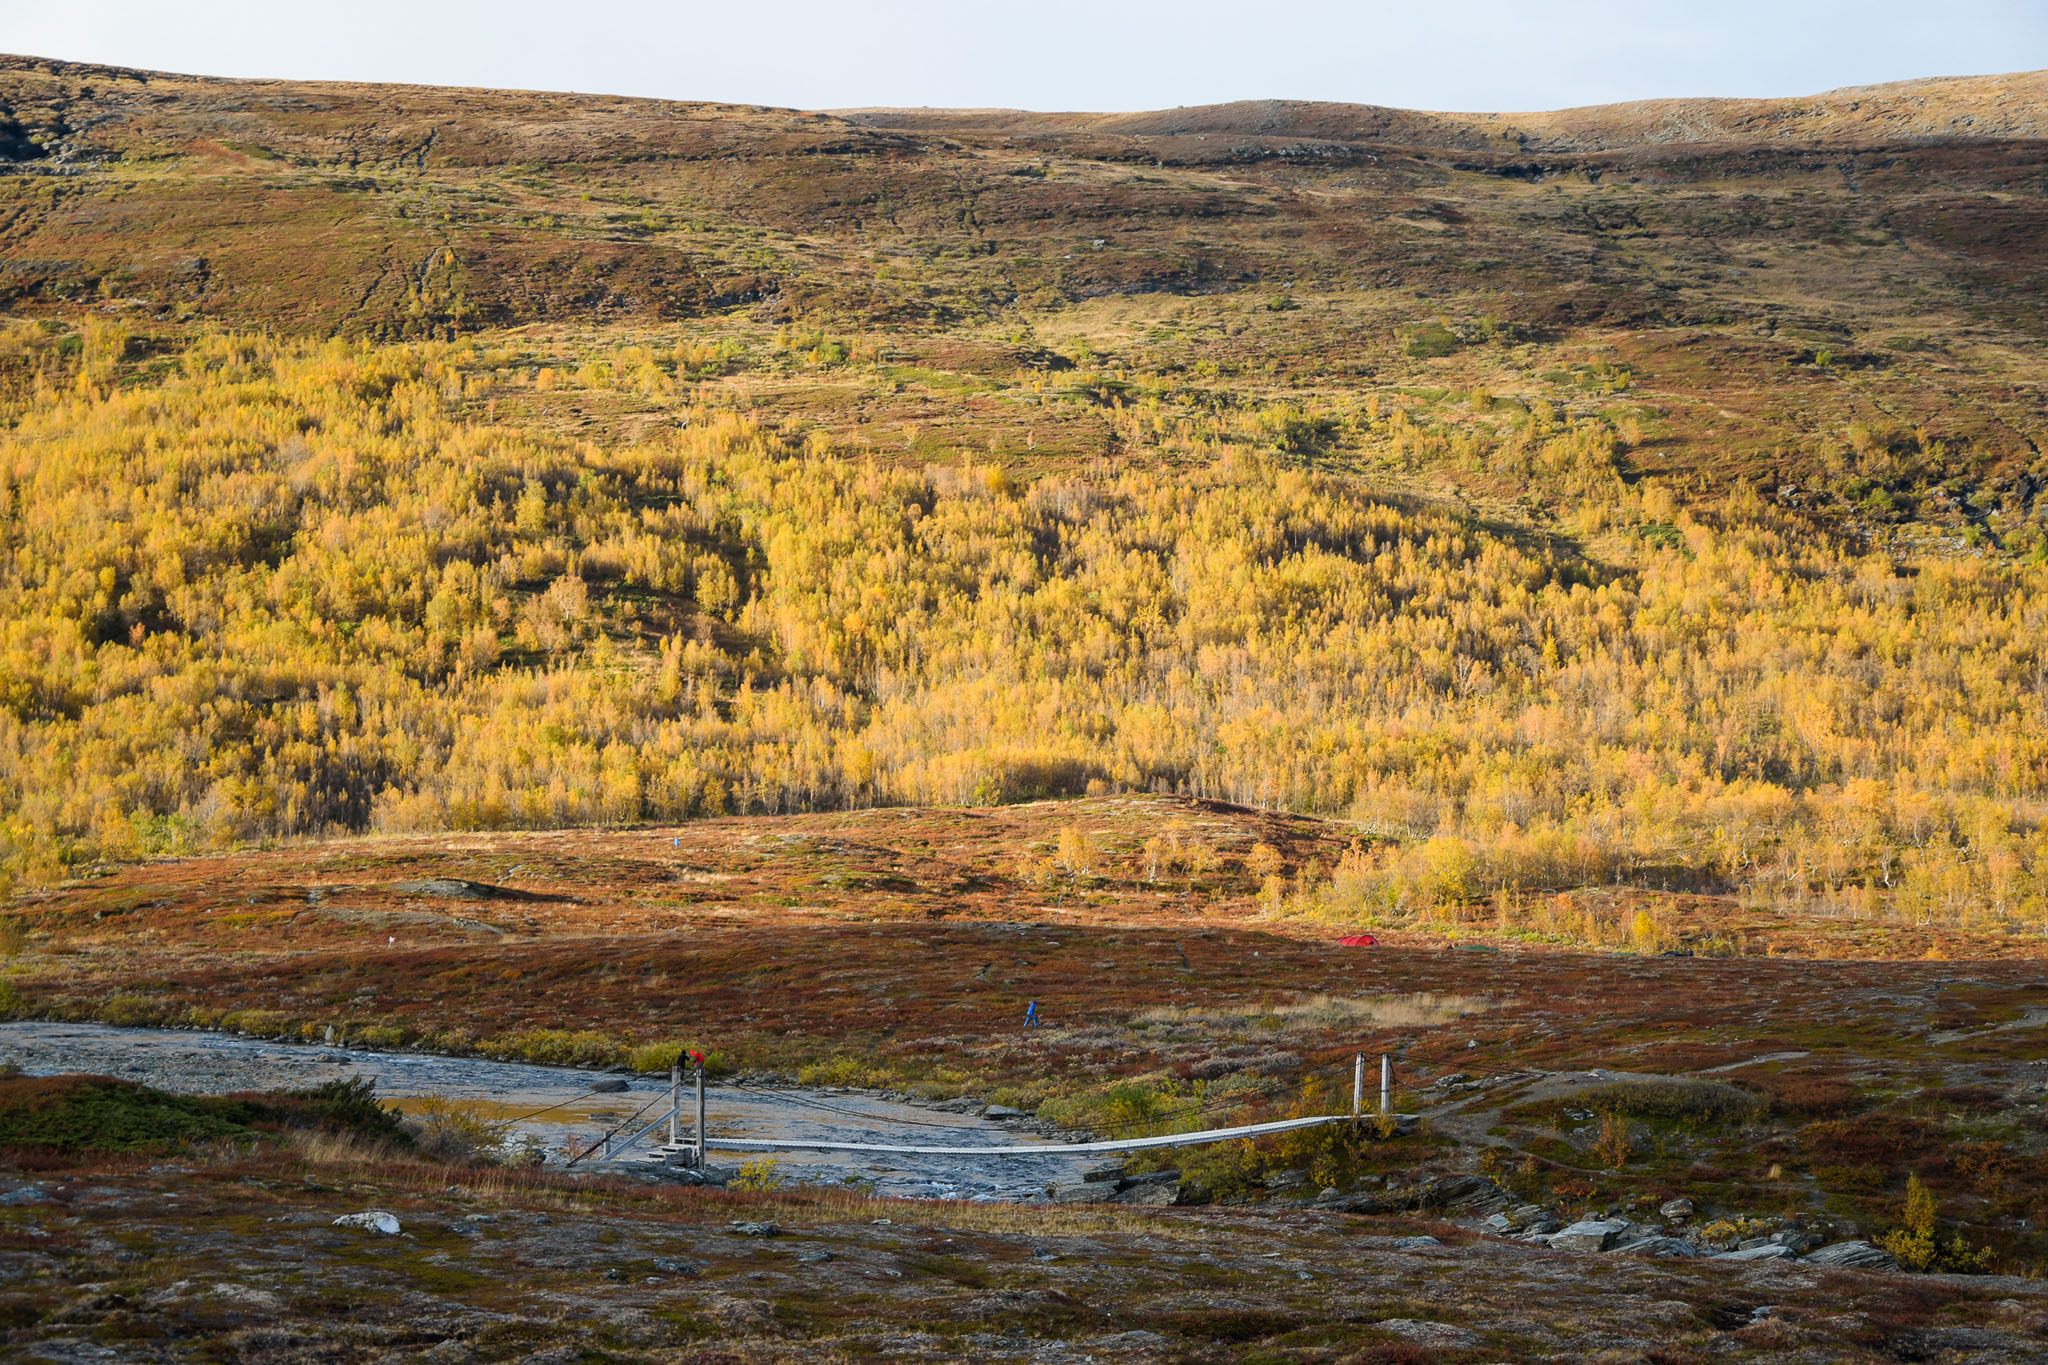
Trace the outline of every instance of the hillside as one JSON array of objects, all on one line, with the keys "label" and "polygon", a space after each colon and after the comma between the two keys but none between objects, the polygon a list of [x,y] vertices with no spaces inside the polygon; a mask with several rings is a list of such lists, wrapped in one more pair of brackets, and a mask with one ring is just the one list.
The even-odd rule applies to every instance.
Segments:
[{"label": "hillside", "polygon": [[[1452,149],[1480,120],[1286,104],[1123,116],[817,114],[484,91],[213,81],[10,58],[0,67],[16,173],[1,178],[13,321],[0,341],[6,863],[31,886],[94,860],[334,832],[613,823],[707,815],[1155,790],[1352,819],[1366,842],[1293,892],[1337,919],[1600,881],[1951,924],[2038,922],[2043,912],[2043,402],[2036,321],[2044,144],[2025,139],[2041,77],[1931,82],[1803,100],[1516,115],[1513,155]],[[1348,128],[1348,152],[1299,139]],[[1566,133],[1601,152],[1543,150]]]},{"label": "hillside", "polygon": [[[1088,338],[1113,359],[1194,382],[1249,373],[1287,397],[1403,385],[1585,402],[1585,367],[1626,374],[1658,456],[1711,481],[1787,463],[1807,482],[1855,427],[1894,447],[1939,438],[1939,477],[2030,506],[2043,403],[2029,361],[2043,334],[2044,165],[2040,75],[1929,82],[1794,101],[1670,103],[1532,116],[1421,115],[1338,106],[1269,103],[1142,115],[822,114],[569,95],[211,80],[0,58],[0,115],[12,173],[0,180],[0,304],[47,317],[85,305],[155,322],[203,319],[388,340],[532,323],[629,327],[807,325],[979,378]],[[1016,422],[989,434],[1005,454],[1029,449]]]},{"label": "hillside", "polygon": [[[1275,101],[1128,114],[772,109],[569,94],[202,78],[0,56],[0,1034],[149,1060],[169,1028],[243,1035],[247,1052],[437,1051],[492,1066],[615,1069],[601,1093],[654,1101],[680,1055],[815,1109],[855,1086],[1045,1133],[1157,1134],[1342,1109],[1360,1053],[1391,1056],[1404,1114],[1138,1155],[1044,1207],[880,1201],[871,1181],[780,1189],[772,1161],[656,1189],[504,1149],[508,1103],[426,1094],[402,1123],[357,1084],[192,1100],[193,1069],[99,1078],[0,1075],[0,1258],[0,1340],[9,1350],[148,1341],[252,1361],[792,1358],[1300,1360],[2022,1358],[2042,1341],[2048,1176],[2038,968],[2048,949],[2048,73],[1933,80],[1769,101],[1684,100],[1527,114],[1438,113]],[[366,1199],[402,1212],[404,1237],[332,1221]],[[135,1127],[135,1112],[211,1116],[184,1139]]]}]

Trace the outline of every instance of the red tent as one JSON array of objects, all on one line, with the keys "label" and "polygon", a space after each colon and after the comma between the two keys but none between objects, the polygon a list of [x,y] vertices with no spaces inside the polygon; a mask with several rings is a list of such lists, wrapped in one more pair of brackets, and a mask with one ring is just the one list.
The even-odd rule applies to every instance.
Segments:
[{"label": "red tent", "polygon": [[1341,945],[1358,947],[1371,946],[1377,946],[1378,941],[1373,934],[1358,934],[1340,938],[1337,942]]}]

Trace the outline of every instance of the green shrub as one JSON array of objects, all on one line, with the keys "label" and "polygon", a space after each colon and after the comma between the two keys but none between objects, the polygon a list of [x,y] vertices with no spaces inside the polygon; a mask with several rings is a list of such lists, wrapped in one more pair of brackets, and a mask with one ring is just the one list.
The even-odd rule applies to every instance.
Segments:
[{"label": "green shrub", "polygon": [[1973,1248],[1957,1232],[1944,1239],[1939,1236],[1936,1205],[1931,1191],[1914,1174],[1909,1179],[1903,1226],[1878,1237],[1876,1244],[1896,1257],[1904,1269],[1921,1272],[1982,1273],[1988,1269],[1993,1254],[1989,1249]]},{"label": "green shrub", "polygon": [[167,1010],[161,1002],[133,994],[117,994],[108,997],[101,1006],[97,1014],[101,1022],[114,1026],[129,1027],[160,1025],[165,1021]]},{"label": "green shrub", "polygon": [[1462,343],[1457,335],[1443,323],[1439,321],[1429,323],[1416,329],[1411,335],[1406,349],[1410,356],[1421,358],[1439,358],[1451,355],[1461,348]]},{"label": "green shrub", "polygon": [[1025,1086],[1001,1086],[990,1092],[988,1098],[990,1103],[1034,1114],[1046,1098],[1046,1089],[1041,1083]]},{"label": "green shrub", "polygon": [[798,1080],[807,1085],[894,1089],[905,1089],[911,1079],[907,1073],[867,1057],[847,1055],[827,1059],[802,1066],[797,1073]]},{"label": "green shrub", "polygon": [[329,1081],[308,1090],[293,1092],[293,1098],[310,1102],[324,1119],[359,1132],[381,1132],[395,1137],[399,1132],[397,1115],[375,1099],[375,1078],[363,1076]]},{"label": "green shrub", "polygon": [[543,1065],[574,1066],[608,1066],[618,1064],[626,1057],[626,1047],[612,1036],[594,1031],[573,1031],[543,1028],[523,1030],[483,1041],[477,1047],[481,1054],[498,1060],[517,1061]]},{"label": "green shrub", "polygon": [[104,1152],[167,1152],[194,1141],[228,1137],[254,1137],[247,1124],[258,1112],[248,1103],[218,1098],[169,1095],[138,1084],[103,1076],[55,1076],[0,1078],[0,1147],[52,1149],[67,1153]]},{"label": "green shrub", "polygon": [[1115,1137],[1145,1136],[1167,1131],[1190,1131],[1202,1125],[1178,1120],[1192,1117],[1200,1105],[1203,1088],[1200,1083],[1184,1085],[1166,1077],[1143,1077],[1116,1081],[1100,1087],[1044,1100],[1038,1108],[1038,1116],[1060,1126],[1106,1132]]},{"label": "green shrub", "polygon": [[233,1012],[223,1017],[219,1026],[225,1031],[237,1031],[254,1037],[273,1038],[285,1033],[293,1024],[291,1016],[279,1011],[248,1009]]},{"label": "green shrub", "polygon": [[401,1026],[393,1025],[370,1025],[348,1032],[347,1037],[351,1045],[379,1049],[398,1049],[410,1041],[411,1031]]},{"label": "green shrub", "polygon": [[328,1081],[313,1088],[259,1098],[257,1102],[269,1118],[296,1127],[312,1126],[347,1132],[363,1138],[407,1145],[411,1139],[402,1124],[401,1115],[375,1099],[375,1078],[365,1076]]}]

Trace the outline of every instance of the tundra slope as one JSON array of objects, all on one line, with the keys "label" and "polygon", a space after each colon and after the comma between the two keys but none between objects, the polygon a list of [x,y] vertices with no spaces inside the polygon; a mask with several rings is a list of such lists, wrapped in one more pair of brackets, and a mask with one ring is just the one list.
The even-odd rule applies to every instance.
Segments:
[{"label": "tundra slope", "polygon": [[[1467,377],[1470,365],[1409,366],[1400,348],[1407,329],[1442,316],[1465,329],[1491,317],[1532,336],[1607,345],[1673,402],[1675,436],[1715,438],[1686,468],[1725,480],[1731,458],[1782,449],[1810,423],[1751,392],[1797,356],[1824,350],[1863,373],[1882,369],[1889,418],[1967,436],[1997,468],[2024,468],[2041,413],[2024,352],[2042,337],[2039,281],[2047,243],[2042,74],[1919,82],[1784,101],[1670,101],[1538,115],[1441,115],[1284,101],[1124,115],[1040,115],[998,111],[858,111],[828,114],[594,96],[196,78],[17,57],[0,59],[0,233],[7,307],[46,314],[92,299],[147,312],[376,336],[431,335],[537,321],[669,322],[740,314],[958,340],[1124,299],[1154,314],[1175,301],[1282,290],[1305,304],[1245,346],[1204,347],[1219,363],[1272,362],[1293,387],[1415,373]],[[1796,408],[1839,422],[1841,393],[1801,393]]]},{"label": "tundra slope", "polygon": [[[738,543],[649,590],[624,570],[578,597],[597,516],[637,522],[688,429],[786,440],[767,476],[850,451],[917,513],[1010,505],[1036,577],[1132,470],[1370,497],[1447,551],[1471,534],[1527,550],[1562,597],[1660,568],[1679,588],[1663,626],[1755,643],[1753,605],[1811,544],[1858,606],[1969,634],[1977,612],[2012,639],[1956,638],[1948,660],[1793,613],[1798,640],[1836,643],[1851,683],[1898,663],[1913,686],[1879,698],[1888,725],[2009,686],[2008,724],[2040,695],[2028,624],[2042,488],[2040,77],[1995,78],[1791,102],[1464,118],[1276,105],[1118,117],[822,115],[555,95],[214,81],[15,58],[0,65],[0,246],[10,323],[0,353],[11,534],[80,525],[86,477],[13,516],[64,440],[123,470],[137,413],[224,399],[230,425],[280,376],[316,374],[361,432],[217,442],[162,480],[169,522],[226,507],[232,535],[156,561],[170,584],[151,599],[124,555],[23,565],[0,722],[66,772],[88,707],[180,695],[157,670],[322,640],[379,648],[424,696],[455,675],[446,628],[515,696],[552,677],[563,716],[507,714],[522,755],[597,754],[574,681],[656,679],[656,644],[705,667],[697,721],[716,730],[793,639],[744,615],[760,564]],[[177,1171],[111,1169],[8,1202],[9,1321],[61,1354],[82,1337],[283,1359],[331,1347],[515,1357],[562,1344],[657,1356],[713,1341],[733,1355],[1082,1353],[1409,1359],[1421,1353],[2038,1354],[2039,1313],[2024,1286],[1614,1261],[1479,1241],[1469,1279],[1337,1212],[1293,1207],[1311,1180],[1361,1195],[1486,1169],[1517,1197],[1580,1213],[1692,1197],[1704,1212],[1868,1234],[1897,1226],[1909,1176],[1935,1190],[1951,1230],[2018,1271],[2040,1266],[2047,1180],[2025,859],[2040,849],[2038,753],[1948,725],[1901,729],[1902,751],[1972,763],[1984,797],[1959,815],[1894,782],[1835,792],[1824,840],[1862,860],[1852,875],[1761,855],[1749,831],[1782,820],[1769,785],[1829,747],[1801,688],[1724,714],[1716,771],[1760,794],[1761,821],[1721,821],[1712,853],[1762,894],[1676,859],[1617,889],[1562,862],[1480,900],[1445,843],[1432,735],[1402,744],[1427,782],[1365,802],[1346,826],[1145,795],[974,811],[862,811],[565,834],[482,829],[137,861],[274,810],[291,836],[316,784],[352,830],[368,823],[360,687],[283,686],[262,668],[182,693],[233,741],[198,756],[166,744],[179,778],[245,744],[250,765],[212,795],[117,812],[88,784],[22,783],[37,854],[8,913],[7,1010],[585,1063],[666,1065],[691,1044],[748,1068],[1008,1102],[1076,1127],[1196,1125],[1211,1107],[1256,1114],[1329,1107],[1357,1049],[1395,1051],[1420,1134],[1190,1155],[1181,1183],[1206,1211],[1033,1211],[964,1250],[896,1205],[583,1190],[325,1152],[273,1165],[222,1150]],[[390,546],[456,524],[431,497],[381,510],[382,545],[268,516],[322,486],[356,499],[371,425],[503,456],[502,517],[461,554],[478,607],[392,604],[215,612],[182,586],[297,565],[301,586],[345,581],[309,567],[335,550],[393,577]],[[838,1229],[922,1260],[767,1263],[715,1230],[733,1213]],[[715,1286],[673,1294],[678,1245],[630,1231],[630,1260],[590,1260],[633,1206],[688,1224]],[[474,1185],[489,1212],[575,1211],[559,1241],[515,1242],[467,1267]],[[374,1199],[422,1225],[410,1240],[366,1244],[328,1220]],[[1388,920],[1385,949],[1336,954],[1331,909]],[[1358,841],[1373,856],[1342,903],[1308,896]],[[1487,687],[1470,645],[1444,653],[1443,699]],[[849,1277],[825,1300],[893,1327],[849,1329],[791,1272]],[[1891,894],[1911,869],[1951,912],[1933,926]],[[1571,724],[1548,701],[1502,730],[1514,746]],[[1317,1254],[1288,1280],[1264,1254],[1300,1227]],[[1569,694],[1595,715],[1613,681],[1581,671]],[[1177,821],[1193,836],[1159,866],[1145,844]],[[428,347],[292,349],[327,334]],[[849,697],[870,700],[878,680],[847,656]],[[1524,640],[1531,677],[1570,665]],[[1044,1245],[1062,1227],[1132,1238]],[[461,822],[508,820],[485,791]],[[860,635],[836,606],[817,639]],[[1030,997],[1052,1027],[1015,1028]]]},{"label": "tundra slope", "polygon": [[[956,811],[884,811],[698,822],[678,829],[381,839],[146,864],[36,898],[22,906],[28,938],[9,978],[14,1010],[49,1017],[201,1027],[542,1061],[665,1068],[683,1047],[711,1052],[718,1067],[1019,1106],[1050,1124],[1126,1136],[1345,1106],[1355,1052],[1395,1056],[1402,1108],[1425,1113],[1424,1132],[1382,1143],[1191,1152],[1180,1158],[1189,1197],[1270,1201],[1309,1168],[1345,1189],[1482,1168],[1520,1197],[1587,1209],[1692,1196],[1703,1215],[1793,1218],[1834,1239],[1895,1227],[1907,1176],[1926,1182],[1973,1243],[1994,1246],[2008,1269],[2037,1264],[2048,1197],[2048,1075],[2040,1068],[2035,946],[1858,925],[1839,951],[1904,951],[1907,961],[1787,959],[1830,942],[1833,926],[1753,913],[1710,898],[1576,893],[1584,908],[1610,924],[1644,908],[1665,916],[1672,950],[1753,957],[1577,953],[1475,910],[1383,931],[1381,948],[1339,949],[1318,923],[1267,916],[1241,857],[1260,843],[1305,860],[1329,834],[1316,822],[1145,798]],[[1148,879],[1143,838],[1178,809],[1227,856],[1194,877]],[[1012,871],[1077,823],[1101,850],[1092,874],[1045,883]],[[1676,1091],[1615,1088],[1675,1076]],[[1031,998],[1049,1026],[1020,1029]]]}]

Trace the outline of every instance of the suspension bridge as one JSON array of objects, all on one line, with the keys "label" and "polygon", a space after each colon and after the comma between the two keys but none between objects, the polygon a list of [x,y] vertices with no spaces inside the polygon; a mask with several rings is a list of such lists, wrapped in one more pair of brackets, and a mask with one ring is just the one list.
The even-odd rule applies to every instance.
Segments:
[{"label": "suspension bridge", "polygon": [[[707,1122],[703,1067],[694,1068],[694,1123],[689,1138],[684,1137],[686,1096],[682,1064],[672,1068],[669,1108],[622,1141],[617,1139],[640,1115],[604,1135],[576,1161],[599,1153],[608,1158],[616,1151],[627,1152],[665,1124],[668,1138],[645,1153],[646,1159],[667,1164],[702,1167],[711,1150],[750,1153],[802,1152],[910,1156],[989,1157],[1038,1157],[1116,1154],[1156,1149],[1179,1148],[1296,1131],[1364,1119],[1364,1055],[1359,1054],[1354,1063],[1353,1103],[1351,1113],[1307,1116],[1176,1133],[1074,1142],[1018,1142],[990,1145],[888,1142],[793,1138],[787,1139],[712,1136]],[[1391,1118],[1391,1058],[1381,1057],[1380,1117]]]}]

